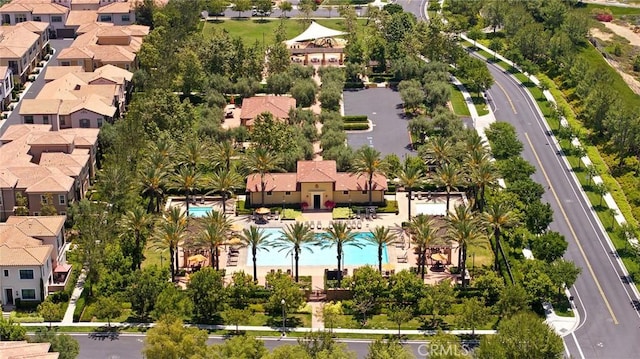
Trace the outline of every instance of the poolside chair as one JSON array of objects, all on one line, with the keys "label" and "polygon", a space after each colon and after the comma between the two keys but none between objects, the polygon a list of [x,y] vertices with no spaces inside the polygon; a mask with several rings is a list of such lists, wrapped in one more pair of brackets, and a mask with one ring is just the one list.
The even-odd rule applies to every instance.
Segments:
[{"label": "poolside chair", "polygon": [[416,196],[417,201],[418,200],[422,200],[422,193],[420,192],[418,192]]},{"label": "poolside chair", "polygon": [[316,230],[321,230],[322,228],[322,223],[319,219],[317,222],[316,228],[318,229]]},{"label": "poolside chair", "polygon": [[351,220],[348,220],[347,219],[346,224],[347,229],[352,229]]},{"label": "poolside chair", "polygon": [[359,220],[357,222],[357,229],[361,229],[362,227],[362,222],[363,221]]},{"label": "poolside chair", "polygon": [[407,263],[408,261],[408,255],[406,251],[405,251],[403,255],[399,256],[397,256],[397,262],[400,263]]},{"label": "poolside chair", "polygon": [[360,209],[357,209],[356,218],[356,219],[360,220],[358,219],[361,219],[361,213]]},{"label": "poolside chair", "polygon": [[333,225],[333,221],[331,221],[333,220],[329,221],[328,228],[331,228]]},{"label": "poolside chair", "polygon": [[376,219],[377,217],[376,209],[374,207],[372,210],[371,217],[372,215],[372,219]]},{"label": "poolside chair", "polygon": [[316,225],[315,221],[310,221],[310,225],[309,225],[312,230],[315,230],[316,226]]},{"label": "poolside chair", "polygon": [[275,211],[275,220],[279,220],[280,218],[280,213],[279,211]]}]

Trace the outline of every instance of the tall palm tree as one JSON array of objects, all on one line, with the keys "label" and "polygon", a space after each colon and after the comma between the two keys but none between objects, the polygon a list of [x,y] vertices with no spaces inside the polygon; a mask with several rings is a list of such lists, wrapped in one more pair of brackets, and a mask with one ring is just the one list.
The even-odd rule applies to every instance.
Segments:
[{"label": "tall palm tree", "polygon": [[453,145],[447,138],[438,136],[430,138],[425,147],[426,155],[425,162],[430,165],[435,166],[437,168],[441,166],[445,163],[449,162],[453,159],[454,147]]},{"label": "tall palm tree", "polygon": [[165,215],[156,228],[153,239],[153,247],[160,250],[169,249],[170,255],[170,268],[172,281],[175,281],[175,274],[179,268],[178,261],[178,246],[183,242],[186,237],[187,231],[187,217],[185,213],[180,211],[178,207],[172,207]]},{"label": "tall palm tree", "polygon": [[146,163],[148,166],[152,166],[156,168],[163,169],[167,170],[170,166],[174,147],[173,142],[171,138],[167,136],[159,136],[157,140],[153,142],[149,151]]},{"label": "tall palm tree", "polygon": [[295,281],[298,282],[299,278],[298,264],[300,253],[304,248],[311,250],[310,246],[315,243],[315,236],[311,228],[307,225],[300,222],[296,222],[288,225],[284,229],[282,236],[273,240],[271,243],[274,248],[280,248],[280,251],[287,249],[287,253],[293,253],[295,264]]},{"label": "tall palm tree", "polygon": [[384,175],[387,167],[387,164],[382,160],[380,152],[369,146],[362,146],[356,153],[352,165],[351,172],[360,176],[366,176],[368,185],[367,190],[369,194],[369,205],[372,205],[372,196],[374,177],[376,175]]},{"label": "tall palm tree", "polygon": [[183,148],[181,153],[179,165],[186,166],[192,170],[196,170],[205,160],[205,155],[208,151],[206,144],[200,142],[199,138],[195,137],[188,140]]},{"label": "tall palm tree", "polygon": [[475,200],[475,206],[478,211],[484,211],[486,188],[497,184],[498,176],[497,170],[493,162],[487,159],[470,168],[469,179],[474,188]]},{"label": "tall palm tree", "polygon": [[446,210],[447,216],[449,215],[450,203],[450,196],[452,190],[458,190],[458,186],[462,184],[464,179],[463,172],[461,168],[456,161],[449,163],[443,163],[436,171],[434,178],[436,185],[441,187],[445,187],[446,193]]},{"label": "tall palm tree", "polygon": [[425,181],[426,177],[422,171],[418,166],[405,164],[405,168],[400,170],[397,176],[400,181],[400,184],[402,184],[408,192],[408,220],[411,221],[411,208],[412,192],[413,188],[421,184]]},{"label": "tall palm tree", "polygon": [[275,154],[261,147],[257,147],[248,153],[245,164],[247,168],[253,175],[257,173],[260,177],[261,205],[264,206],[266,185],[265,178],[268,173],[275,171],[280,171],[281,158]]},{"label": "tall palm tree", "polygon": [[[495,245],[495,251],[494,270],[498,272],[500,271],[500,266],[498,257],[500,252],[502,255],[505,262],[507,264],[507,259],[502,250],[501,244],[502,234],[503,231],[508,228],[516,225],[518,221],[515,215],[506,204],[502,202],[493,203],[487,207],[486,212],[483,213],[483,221],[488,228],[492,229]],[[509,273],[511,277],[510,270]]]},{"label": "tall palm tree", "polygon": [[140,269],[143,258],[143,251],[148,237],[152,230],[154,219],[145,209],[140,206],[136,206],[124,214],[121,222],[120,223],[122,230],[121,236],[132,236],[134,240],[134,246],[132,256],[132,270]]},{"label": "tall palm tree", "polygon": [[428,249],[433,245],[439,242],[437,236],[438,229],[435,224],[434,219],[424,214],[420,214],[411,221],[409,225],[409,230],[411,235],[411,239],[418,253],[418,263],[422,280],[424,280],[426,271],[427,253]]},{"label": "tall palm tree", "polygon": [[163,170],[159,168],[150,166],[141,170],[139,174],[141,190],[141,196],[149,198],[147,209],[148,212],[159,212],[163,201],[164,201],[167,173]]},{"label": "tall palm tree", "polygon": [[219,271],[219,248],[227,241],[231,231],[231,223],[224,213],[216,211],[210,211],[206,216],[199,219],[201,231],[196,243],[201,246],[209,248],[210,254],[210,259],[211,267],[214,267],[215,262],[215,269]]},{"label": "tall palm tree", "polygon": [[465,139],[464,146],[467,153],[477,152],[479,151],[487,153],[486,143],[478,134],[476,130],[467,132]]},{"label": "tall palm tree", "polygon": [[391,232],[389,228],[384,226],[377,226],[372,230],[370,232],[372,236],[366,239],[371,243],[376,245],[378,249],[378,266],[379,272],[382,272],[382,265],[383,249],[385,246],[390,245],[395,241],[397,237],[395,233]]},{"label": "tall palm tree", "polygon": [[231,163],[232,159],[238,155],[238,153],[231,141],[224,141],[222,142],[216,143],[213,147],[210,158],[215,167],[222,168],[226,170],[231,170]]},{"label": "tall palm tree", "polygon": [[197,170],[187,166],[182,166],[176,173],[172,175],[170,179],[170,183],[172,188],[183,192],[185,193],[186,203],[186,210],[188,214],[189,209],[190,195],[199,187],[201,180],[201,175]]},{"label": "tall palm tree", "polygon": [[455,208],[455,213],[448,218],[448,238],[458,243],[459,249],[459,266],[461,273],[462,283],[463,289],[466,285],[466,266],[467,248],[471,245],[480,246],[484,245],[486,238],[484,231],[480,222],[473,212],[470,206],[460,205]]},{"label": "tall palm tree", "polygon": [[318,243],[324,248],[328,248],[336,246],[338,267],[338,287],[341,287],[342,271],[342,264],[343,250],[344,246],[351,246],[359,248],[362,248],[362,244],[358,242],[357,234],[347,227],[346,222],[334,222],[326,232],[322,233],[321,238],[323,241]]},{"label": "tall palm tree", "polygon": [[258,227],[252,225],[247,229],[243,229],[243,233],[240,235],[240,239],[243,241],[244,245],[251,249],[253,265],[253,274],[254,282],[257,283],[258,282],[257,275],[257,269],[256,265],[257,259],[257,254],[258,250],[262,250],[269,251],[266,247],[269,235],[265,235],[264,230],[258,228]]},{"label": "tall palm tree", "polygon": [[226,210],[226,203],[227,195],[232,195],[234,190],[243,186],[245,180],[237,173],[233,167],[228,169],[221,168],[210,176],[209,184],[212,189],[212,192],[217,192],[221,194],[222,199],[222,203],[223,213],[227,213]]}]

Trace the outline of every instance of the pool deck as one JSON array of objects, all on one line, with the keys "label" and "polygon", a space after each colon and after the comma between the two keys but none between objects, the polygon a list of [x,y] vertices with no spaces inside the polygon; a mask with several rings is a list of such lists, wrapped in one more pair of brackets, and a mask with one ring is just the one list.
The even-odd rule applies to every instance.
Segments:
[{"label": "pool deck", "polygon": [[[401,223],[408,220],[408,198],[406,192],[398,192],[396,195],[385,195],[385,199],[398,201],[399,214],[378,213],[376,219],[361,217],[361,228],[352,230],[358,232],[368,232],[378,226],[385,226],[397,230],[398,235],[402,237],[404,244],[387,246],[388,263],[383,265],[383,274],[389,274],[403,270],[408,270],[418,262],[408,238],[401,234]],[[226,268],[226,277],[229,281],[234,273],[240,271],[252,274],[253,269],[247,248],[240,248],[235,264],[229,261],[229,247],[225,246],[220,256],[221,268]],[[295,221],[291,220],[272,219],[260,224],[255,223],[250,215],[235,215],[235,200],[230,198],[227,202],[227,213],[232,221],[241,225],[245,228],[255,225],[261,228],[283,228]],[[321,265],[299,265],[299,276],[312,276],[312,290],[324,290],[324,269],[337,269],[337,258],[335,264]],[[333,219],[331,211],[321,211],[305,210],[302,217],[296,221],[313,221],[317,225],[317,221],[321,221],[321,230],[315,229],[314,232],[320,232],[327,228]],[[418,207],[424,207],[428,204],[438,204],[439,208],[446,200],[443,194],[434,193],[427,199],[425,195],[420,199],[415,198],[411,202],[413,215],[417,214]],[[195,200],[190,203],[190,208],[197,208],[210,207],[217,211],[222,211],[222,205],[219,197],[208,197],[196,196]],[[258,283],[264,285],[266,275],[272,271],[293,272],[293,267],[290,262],[285,265],[257,266]],[[425,283],[436,283],[453,276],[447,271],[443,272],[434,272],[427,268]],[[171,198],[167,203],[167,209],[171,206],[180,206],[184,211],[186,207],[183,198]],[[462,196],[452,196],[450,205],[451,209],[463,202]],[[451,265],[457,266],[458,249],[454,247],[451,252]],[[343,267],[348,271],[348,275],[352,275],[352,271],[362,265],[347,265]],[[184,263],[184,253],[180,247],[179,254],[180,263]],[[259,251],[258,256],[270,255],[265,251]],[[203,265],[209,265],[207,260]],[[406,260],[399,259],[406,256]]]}]

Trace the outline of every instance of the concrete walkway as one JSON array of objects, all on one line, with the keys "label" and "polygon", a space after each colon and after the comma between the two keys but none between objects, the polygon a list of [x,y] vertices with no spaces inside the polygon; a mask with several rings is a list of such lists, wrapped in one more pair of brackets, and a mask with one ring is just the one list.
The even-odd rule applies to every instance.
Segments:
[{"label": "concrete walkway", "polygon": [[82,269],[77,281],[76,285],[72,293],[69,304],[66,311],[62,321],[60,325],[66,325],[73,324],[73,315],[75,311],[77,301],[80,297],[84,289],[85,280],[86,278],[86,274],[85,269]]},{"label": "concrete walkway", "polygon": [[312,312],[311,310],[312,319],[311,328],[316,329],[322,329],[324,328],[324,324],[322,316],[322,309],[324,305],[324,302],[310,302],[309,305],[311,306]]}]

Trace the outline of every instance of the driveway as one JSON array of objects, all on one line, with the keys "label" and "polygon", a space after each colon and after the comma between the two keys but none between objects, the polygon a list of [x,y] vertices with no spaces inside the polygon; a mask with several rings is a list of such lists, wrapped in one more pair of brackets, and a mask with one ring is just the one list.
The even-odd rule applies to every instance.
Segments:
[{"label": "driveway", "polygon": [[[44,79],[44,75],[46,68],[50,65],[56,65],[56,60],[57,56],[61,50],[70,46],[74,39],[52,39],[50,42],[51,47],[55,49],[55,53],[51,59],[40,73],[38,77],[28,90],[23,99],[31,99],[35,98],[45,84]],[[5,122],[4,121],[0,128],[0,136],[4,133],[9,126],[21,123],[19,112],[22,102],[21,100],[12,112]]]},{"label": "driveway", "polygon": [[373,124],[373,130],[365,132],[362,131],[347,133],[348,143],[352,148],[357,149],[365,145],[371,146],[380,151],[383,157],[389,154],[396,154],[401,158],[412,153],[410,149],[410,136],[407,128],[408,120],[404,117],[401,98],[398,92],[387,88],[374,88],[357,91],[344,91],[344,109],[345,115],[367,115]]}]

